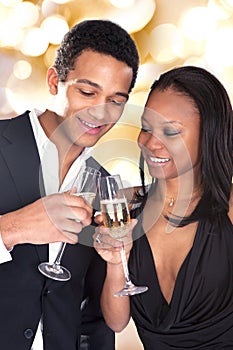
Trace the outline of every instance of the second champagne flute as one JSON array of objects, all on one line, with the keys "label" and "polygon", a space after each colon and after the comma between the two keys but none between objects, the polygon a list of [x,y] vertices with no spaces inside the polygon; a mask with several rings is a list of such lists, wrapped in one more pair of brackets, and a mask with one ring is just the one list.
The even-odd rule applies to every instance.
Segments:
[{"label": "second champagne flute", "polygon": [[135,286],[130,279],[126,255],[124,245],[122,238],[128,234],[130,229],[130,215],[126,198],[124,194],[123,187],[120,175],[114,175],[110,176],[102,177],[99,180],[99,185],[98,187],[100,198],[101,214],[102,212],[104,226],[109,228],[109,232],[110,236],[121,241],[122,243],[121,256],[123,268],[125,276],[125,285],[122,290],[115,293],[114,292],[114,296],[129,296],[137,294],[142,293],[148,290],[148,286]]},{"label": "second champagne flute", "polygon": [[[98,170],[90,167],[82,167],[77,176],[74,182],[70,191],[71,195],[76,195],[84,198],[91,206],[96,196],[97,190],[97,184],[101,174]],[[59,281],[66,281],[71,278],[71,274],[69,270],[63,266],[61,266],[61,259],[63,255],[65,247],[66,247],[66,243],[63,242],[56,258],[53,263],[45,262],[41,263],[38,267],[39,271],[47,277]]]}]

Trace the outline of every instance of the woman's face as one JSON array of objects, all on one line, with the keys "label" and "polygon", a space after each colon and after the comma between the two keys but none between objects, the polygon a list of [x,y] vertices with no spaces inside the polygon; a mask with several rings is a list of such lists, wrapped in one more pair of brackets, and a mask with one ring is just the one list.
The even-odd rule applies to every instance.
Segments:
[{"label": "woman's face", "polygon": [[138,138],[138,143],[148,167],[150,174],[153,178],[164,179],[171,179],[185,174],[198,168],[200,161],[200,116],[193,100],[188,96],[169,88],[163,91],[154,90],[147,101],[144,112],[142,116],[142,128]]}]

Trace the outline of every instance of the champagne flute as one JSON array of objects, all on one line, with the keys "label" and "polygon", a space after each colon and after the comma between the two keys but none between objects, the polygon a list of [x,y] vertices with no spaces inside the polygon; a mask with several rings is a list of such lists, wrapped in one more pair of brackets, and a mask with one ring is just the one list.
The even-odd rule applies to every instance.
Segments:
[{"label": "champagne flute", "polygon": [[[77,175],[73,184],[70,191],[70,194],[75,195],[83,197],[91,206],[96,196],[98,180],[102,174],[97,170],[90,167],[82,167]],[[47,277],[59,281],[66,281],[71,278],[71,274],[69,270],[63,266],[61,266],[61,259],[63,255],[66,244],[67,243],[63,242],[60,248],[56,258],[53,263],[45,262],[39,264],[38,268],[41,273]]]},{"label": "champagne flute", "polygon": [[111,175],[113,176],[100,177],[99,182],[98,189],[100,198],[101,214],[102,212],[104,226],[109,228],[109,232],[110,236],[121,241],[122,242],[121,255],[122,263],[125,276],[125,284],[122,290],[115,293],[114,292],[114,296],[129,296],[137,294],[142,293],[148,290],[148,286],[135,286],[130,279],[125,249],[123,240],[120,240],[124,237],[129,233],[130,227],[130,215],[128,206],[126,198],[124,194],[123,187],[120,175]]}]

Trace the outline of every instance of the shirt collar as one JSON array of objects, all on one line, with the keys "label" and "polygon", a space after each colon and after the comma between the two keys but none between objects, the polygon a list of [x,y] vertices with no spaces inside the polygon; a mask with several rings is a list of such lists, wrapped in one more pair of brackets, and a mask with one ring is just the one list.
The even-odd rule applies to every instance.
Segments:
[{"label": "shirt collar", "polygon": [[45,133],[39,121],[39,118],[42,113],[44,113],[34,108],[29,114],[30,119],[40,158],[42,165],[42,170],[45,183],[46,193],[47,194],[60,191],[64,191],[69,189],[82,165],[84,165],[86,160],[91,155],[89,155],[92,148],[85,148],[83,151],[73,163],[70,168],[59,190],[58,187],[58,154],[57,149],[54,143],[52,143]]}]

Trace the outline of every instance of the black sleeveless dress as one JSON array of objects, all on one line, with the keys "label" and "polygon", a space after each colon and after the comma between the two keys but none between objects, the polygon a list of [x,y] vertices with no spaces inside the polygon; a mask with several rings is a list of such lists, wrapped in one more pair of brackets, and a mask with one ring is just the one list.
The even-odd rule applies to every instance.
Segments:
[{"label": "black sleeveless dress", "polygon": [[131,313],[141,340],[146,350],[202,349],[209,350],[233,350],[233,226],[228,217],[224,216],[220,231],[213,231],[211,223],[203,221],[199,222],[193,246],[179,270],[170,304],[167,303],[161,291],[157,276],[152,253],[146,236],[142,230],[140,219],[134,233],[138,238],[134,242],[129,261],[130,273],[134,284],[149,286],[149,290],[143,294],[131,296]]}]

